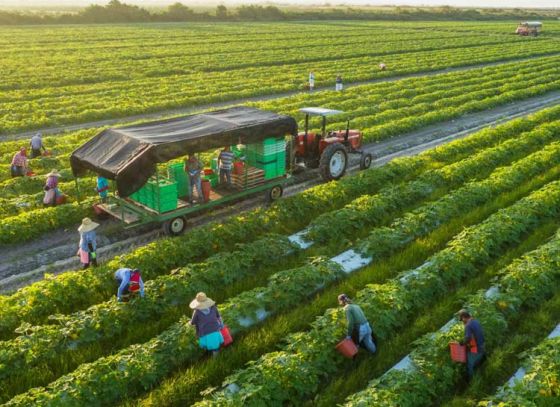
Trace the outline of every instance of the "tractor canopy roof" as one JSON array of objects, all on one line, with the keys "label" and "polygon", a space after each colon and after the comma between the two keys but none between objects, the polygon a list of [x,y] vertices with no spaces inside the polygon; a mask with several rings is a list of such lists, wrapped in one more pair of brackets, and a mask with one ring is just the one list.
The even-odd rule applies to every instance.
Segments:
[{"label": "tractor canopy roof", "polygon": [[163,163],[186,154],[200,152],[231,145],[257,143],[269,137],[277,137],[297,134],[297,123],[292,117],[248,107],[234,107],[212,112],[185,116],[119,128],[111,128],[103,131],[74,151],[70,158],[72,169],[75,176],[83,176],[89,169],[105,177],[116,181],[119,195],[125,197],[140,189],[155,172],[158,163]]}]

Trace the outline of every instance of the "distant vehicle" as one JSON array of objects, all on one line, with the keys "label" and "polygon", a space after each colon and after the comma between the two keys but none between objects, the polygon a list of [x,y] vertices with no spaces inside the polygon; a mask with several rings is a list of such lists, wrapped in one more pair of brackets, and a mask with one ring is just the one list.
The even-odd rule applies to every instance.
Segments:
[{"label": "distant vehicle", "polygon": [[519,23],[515,33],[522,36],[538,36],[542,29],[542,23],[540,22],[521,22],[523,23]]}]

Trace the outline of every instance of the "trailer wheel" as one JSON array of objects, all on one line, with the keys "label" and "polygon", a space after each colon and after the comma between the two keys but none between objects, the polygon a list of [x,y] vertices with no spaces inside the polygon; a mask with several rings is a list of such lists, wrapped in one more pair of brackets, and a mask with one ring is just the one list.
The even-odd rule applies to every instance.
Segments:
[{"label": "trailer wheel", "polygon": [[347,158],[347,153],[345,147],[339,143],[334,143],[325,148],[322,155],[321,154],[319,169],[321,176],[325,181],[336,180],[342,177],[346,171],[348,159]]},{"label": "trailer wheel", "polygon": [[372,154],[368,153],[362,153],[360,160],[360,170],[364,170],[370,168],[372,161]]},{"label": "trailer wheel", "polygon": [[267,201],[269,202],[273,202],[277,200],[282,197],[283,193],[283,189],[281,185],[276,185],[269,189],[267,193]]},{"label": "trailer wheel", "polygon": [[186,227],[186,221],[184,217],[177,217],[170,220],[164,222],[163,226],[165,234],[172,236],[176,236],[180,235],[185,231]]}]

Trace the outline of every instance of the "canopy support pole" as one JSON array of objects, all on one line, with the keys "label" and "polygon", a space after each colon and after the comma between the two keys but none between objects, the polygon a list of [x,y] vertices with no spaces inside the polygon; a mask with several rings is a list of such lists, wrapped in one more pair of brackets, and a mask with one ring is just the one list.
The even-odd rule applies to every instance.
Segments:
[{"label": "canopy support pole", "polygon": [[79,186],[78,177],[74,177],[75,181],[76,188],[76,192],[77,202],[80,203],[81,203],[80,195],[80,191]]}]

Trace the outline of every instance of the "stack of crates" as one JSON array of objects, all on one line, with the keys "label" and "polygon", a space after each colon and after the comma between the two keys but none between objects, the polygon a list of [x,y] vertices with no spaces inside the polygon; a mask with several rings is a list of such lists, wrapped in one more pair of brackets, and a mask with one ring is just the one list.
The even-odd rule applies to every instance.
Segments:
[{"label": "stack of crates", "polygon": [[188,176],[184,169],[184,163],[176,163],[168,165],[168,176],[171,181],[177,183],[177,194],[179,198],[188,198],[190,193],[189,183]]},{"label": "stack of crates", "polygon": [[262,169],[265,171],[264,179],[273,179],[285,175],[286,171],[286,143],[284,138],[275,138],[271,137],[266,139],[261,143],[248,145],[246,151],[247,163],[252,166]]},{"label": "stack of crates", "polygon": [[177,183],[167,179],[160,179],[159,183],[154,179],[150,179],[143,187],[130,196],[130,198],[160,213],[167,212],[176,209],[178,204],[177,187]]}]

